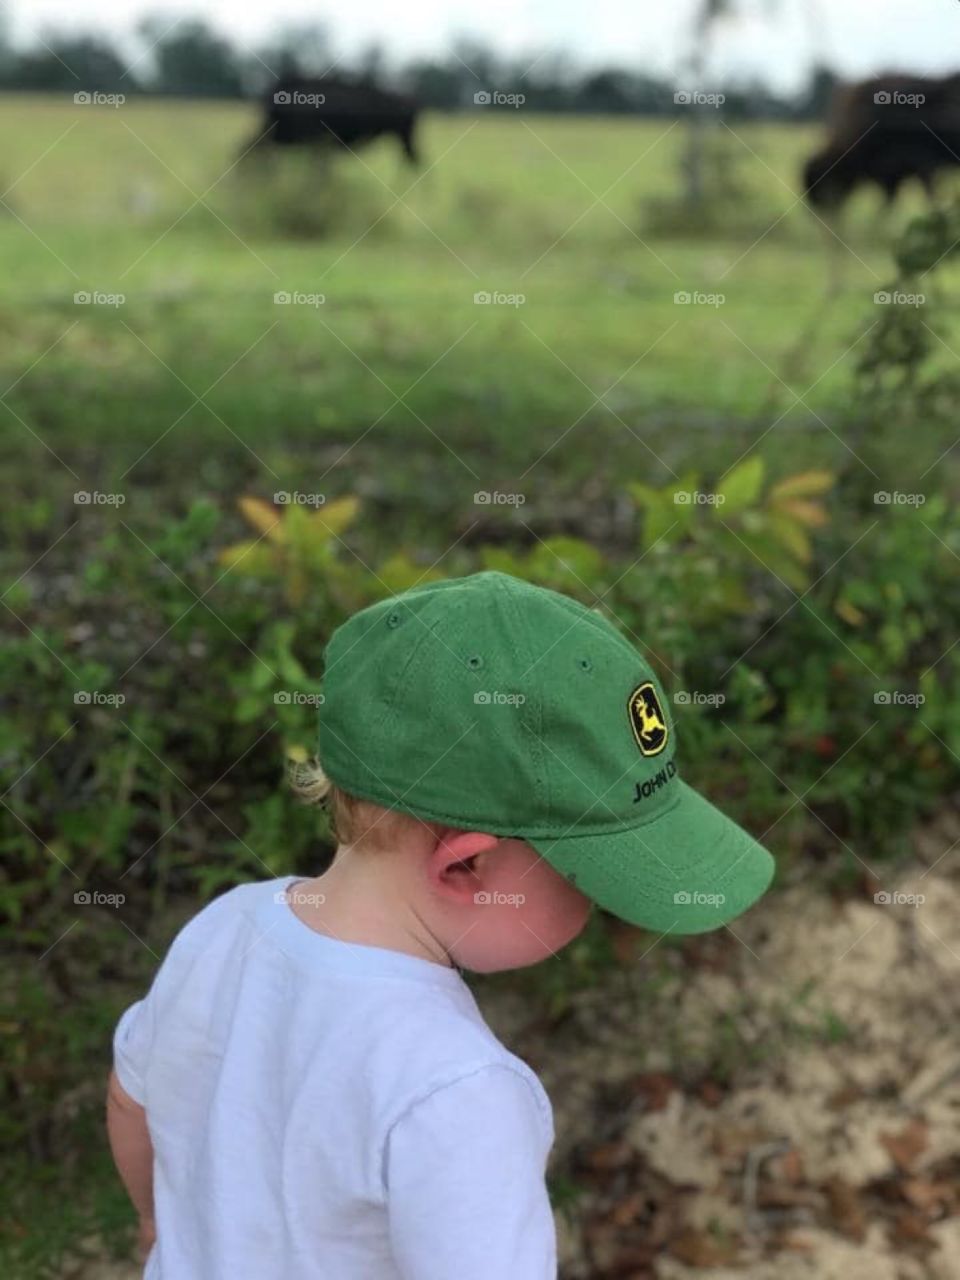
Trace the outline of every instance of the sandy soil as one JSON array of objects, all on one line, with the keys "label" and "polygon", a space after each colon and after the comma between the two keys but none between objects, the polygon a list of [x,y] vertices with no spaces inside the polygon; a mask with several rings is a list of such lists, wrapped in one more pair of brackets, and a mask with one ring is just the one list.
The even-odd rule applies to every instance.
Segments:
[{"label": "sandy soil", "polygon": [[[916,838],[916,858],[887,883],[864,877],[862,896],[836,902],[799,877],[727,931],[630,959],[650,947],[650,937],[619,939],[625,966],[618,980],[579,995],[568,1021],[545,1042],[517,1008],[487,1011],[501,1035],[538,1069],[554,1101],[557,1135],[553,1171],[585,1188],[560,1222],[563,1280],[718,1280],[746,1276],[761,1280],[958,1280],[960,1265],[960,816],[951,812]],[[876,892],[905,895],[902,901],[874,902]]]}]

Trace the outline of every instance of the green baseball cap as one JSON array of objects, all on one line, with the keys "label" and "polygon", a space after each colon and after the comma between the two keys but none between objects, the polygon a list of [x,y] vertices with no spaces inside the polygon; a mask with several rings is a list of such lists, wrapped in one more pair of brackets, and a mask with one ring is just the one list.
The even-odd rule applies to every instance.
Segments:
[{"label": "green baseball cap", "polygon": [[773,877],[774,859],[749,834],[679,778],[676,733],[666,700],[650,664],[605,617],[570,598],[496,571],[420,585],[360,611],[335,631],[327,645],[318,748],[326,775],[344,791],[423,819],[464,829],[522,838],[594,902],[630,923],[665,933],[699,933],[729,922],[763,894]]}]

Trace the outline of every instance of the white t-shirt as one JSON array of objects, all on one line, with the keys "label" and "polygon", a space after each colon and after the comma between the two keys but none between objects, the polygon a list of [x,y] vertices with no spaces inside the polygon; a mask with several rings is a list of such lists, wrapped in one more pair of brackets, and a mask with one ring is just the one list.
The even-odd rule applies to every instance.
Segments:
[{"label": "white t-shirt", "polygon": [[201,911],[178,933],[145,998],[125,1010],[114,1035],[114,1066],[123,1089],[145,1107],[154,1149],[154,1196],[158,1238],[146,1264],[145,1280],[554,1280],[556,1276],[555,1228],[543,1177],[553,1135],[551,1105],[535,1074],[495,1038],[457,971],[408,954],[338,941],[315,932],[297,918],[282,894],[298,877],[283,877],[232,888]]}]

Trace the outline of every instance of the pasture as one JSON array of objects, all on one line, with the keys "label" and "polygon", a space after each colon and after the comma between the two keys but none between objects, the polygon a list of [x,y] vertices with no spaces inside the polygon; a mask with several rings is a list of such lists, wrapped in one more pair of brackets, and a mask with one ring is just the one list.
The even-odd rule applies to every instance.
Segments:
[{"label": "pasture", "polygon": [[[0,178],[13,213],[0,219],[0,258],[4,273],[2,384],[8,388],[5,456],[18,459],[22,485],[47,487],[63,472],[47,449],[73,464],[85,486],[177,484],[186,460],[195,476],[280,487],[285,450],[312,456],[338,490],[350,489],[352,468],[371,458],[400,485],[407,467],[436,471],[441,507],[510,481],[532,491],[589,475],[664,477],[689,453],[722,470],[775,421],[766,443],[812,458],[842,450],[817,418],[850,387],[851,353],[876,316],[871,297],[890,277],[889,254],[870,225],[871,201],[862,196],[844,233],[842,291],[825,307],[828,237],[796,198],[796,176],[812,132],[773,126],[717,127],[732,190],[724,226],[707,238],[672,232],[669,216],[651,231],[648,204],[676,193],[684,124],[526,116],[516,110],[427,119],[420,138],[426,166],[415,173],[385,141],[324,171],[308,156],[230,167],[254,123],[253,108],[150,101],[110,108],[9,96],[0,105],[5,144]],[[74,305],[80,291],[124,296],[122,305]],[[275,293],[325,296],[324,304],[277,306]],[[525,298],[521,305],[474,305],[480,291]],[[678,292],[723,298],[722,304],[676,305]],[[813,328],[798,363],[784,361],[807,328]]]}]

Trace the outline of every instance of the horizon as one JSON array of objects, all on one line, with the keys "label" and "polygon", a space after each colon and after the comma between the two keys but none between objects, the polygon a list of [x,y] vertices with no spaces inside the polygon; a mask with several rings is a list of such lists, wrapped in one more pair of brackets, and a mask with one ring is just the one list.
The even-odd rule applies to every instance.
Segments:
[{"label": "horizon", "polygon": [[[239,47],[258,48],[288,28],[308,23],[327,28],[332,60],[350,62],[375,44],[383,49],[385,66],[394,68],[417,58],[446,55],[461,40],[476,40],[499,58],[539,60],[561,54],[578,72],[608,66],[682,79],[689,52],[691,22],[697,0],[679,0],[671,11],[646,17],[641,8],[624,0],[608,0],[599,16],[565,0],[529,0],[521,6],[495,0],[479,15],[464,17],[439,0],[417,0],[404,11],[402,28],[389,30],[394,10],[383,0],[356,0],[349,10],[336,12],[303,0],[278,0],[267,17],[255,10],[237,11],[228,0],[197,0],[181,5],[158,4],[149,0],[31,0],[29,7],[22,0],[7,7],[10,41],[19,46],[42,43],[53,29],[60,35],[99,35],[115,43],[126,58],[143,57],[143,45],[136,28],[146,18],[160,18],[166,26],[201,19]],[[953,0],[891,0],[880,23],[874,6],[863,0],[847,0],[829,8],[819,0],[782,0],[776,4],[753,0],[716,25],[705,81],[760,82],[782,92],[794,92],[806,81],[813,66],[823,63],[848,79],[895,70],[934,74],[957,67],[953,46],[960,31],[960,15]]]}]

